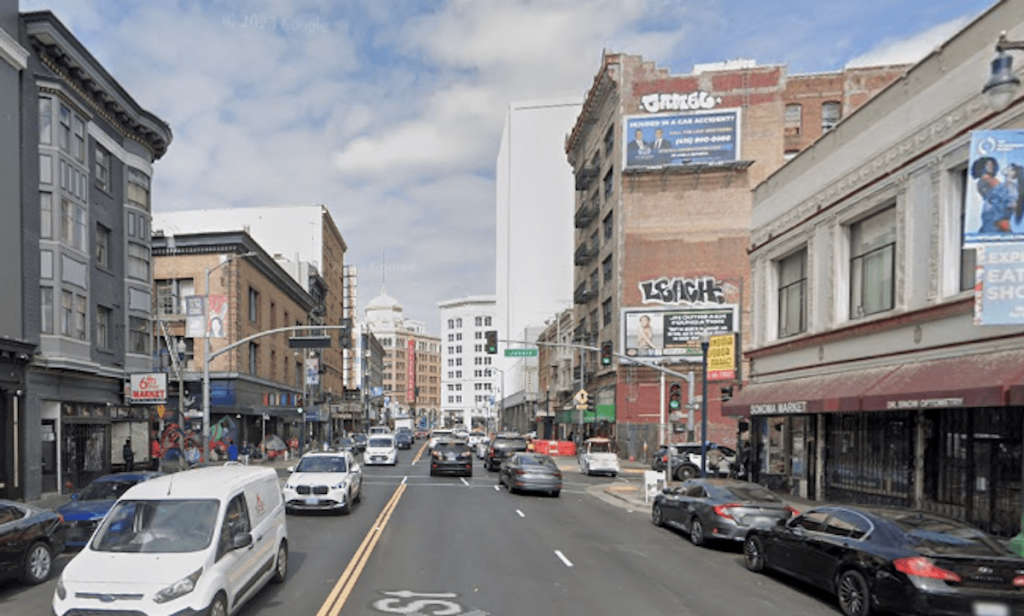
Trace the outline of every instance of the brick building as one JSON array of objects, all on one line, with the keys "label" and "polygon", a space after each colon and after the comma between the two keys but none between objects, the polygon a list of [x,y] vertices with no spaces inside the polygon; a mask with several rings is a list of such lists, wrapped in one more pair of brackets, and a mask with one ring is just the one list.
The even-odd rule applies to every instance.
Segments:
[{"label": "brick building", "polygon": [[[694,392],[700,392],[701,354],[698,332],[735,333],[742,348],[743,325],[749,321],[749,245],[752,189],[787,160],[904,71],[905,66],[868,68],[790,77],[783,65],[758,66],[751,59],[697,66],[691,74],[675,75],[635,55],[606,54],[565,147],[576,178],[577,199],[574,264],[575,341],[595,347],[610,342],[619,357],[609,366],[601,366],[595,353],[588,353],[582,369],[587,391],[596,401],[596,413],[585,418],[586,433],[614,433],[624,454],[644,459],[665,437],[677,441],[701,438],[692,431],[700,412],[669,414],[663,407],[663,391],[676,377],[663,381],[657,371],[624,359],[623,355],[661,364],[687,376]],[[712,382],[708,390],[709,440],[728,443],[736,440],[736,420],[721,418],[721,388],[742,382],[743,366],[736,366],[731,379]],[[571,411],[562,411],[559,423],[575,423]],[[695,394],[682,402],[699,405]]]}]

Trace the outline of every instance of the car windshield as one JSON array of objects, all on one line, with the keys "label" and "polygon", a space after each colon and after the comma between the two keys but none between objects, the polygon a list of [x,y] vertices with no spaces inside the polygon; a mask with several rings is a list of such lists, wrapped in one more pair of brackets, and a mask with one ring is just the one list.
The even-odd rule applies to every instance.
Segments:
[{"label": "car windshield", "polygon": [[587,444],[588,450],[591,453],[612,453],[614,452],[612,443],[608,441],[597,441],[595,442],[591,442]]},{"label": "car windshield", "polygon": [[393,440],[389,438],[370,438],[368,443],[368,447],[377,448],[388,448],[393,446]]},{"label": "car windshield", "polygon": [[365,434],[357,434],[353,436],[353,438],[356,442],[364,442],[368,439],[367,438]]},{"label": "car windshield", "polygon": [[86,501],[101,500],[116,500],[138,482],[133,480],[118,480],[114,481],[95,481],[89,484],[80,494],[78,500]]},{"label": "car windshield", "polygon": [[341,456],[307,456],[302,459],[296,469],[296,472],[309,473],[341,473],[346,472],[347,467],[345,458]]},{"label": "car windshield", "polygon": [[105,518],[91,543],[91,549],[98,552],[183,553],[201,550],[210,545],[216,526],[219,501],[211,499],[169,499],[165,500],[124,500],[117,502]]}]

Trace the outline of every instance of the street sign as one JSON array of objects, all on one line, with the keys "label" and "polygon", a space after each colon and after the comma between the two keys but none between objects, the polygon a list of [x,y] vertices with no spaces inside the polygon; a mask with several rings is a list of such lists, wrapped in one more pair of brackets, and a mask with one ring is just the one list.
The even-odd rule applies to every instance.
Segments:
[{"label": "street sign", "polygon": [[307,336],[305,337],[291,337],[289,340],[289,348],[325,348],[331,346],[331,338],[328,336]]},{"label": "street sign", "polygon": [[577,404],[577,406],[582,406],[586,407],[588,400],[588,393],[585,389],[580,389],[574,396],[574,400]]},{"label": "street sign", "polygon": [[534,357],[538,356],[538,348],[517,348],[515,349],[505,349],[504,353],[505,357]]}]

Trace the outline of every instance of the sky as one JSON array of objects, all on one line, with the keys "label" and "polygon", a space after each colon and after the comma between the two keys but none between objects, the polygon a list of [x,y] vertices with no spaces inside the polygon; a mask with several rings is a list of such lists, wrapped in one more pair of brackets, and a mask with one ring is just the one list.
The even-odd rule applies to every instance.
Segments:
[{"label": "sky", "polygon": [[759,64],[785,64],[790,74],[839,70],[846,66],[916,62],[988,8],[994,0],[865,0],[853,3],[790,0],[220,0],[20,0],[21,11],[51,9],[141,106],[169,123],[174,137],[167,154],[154,165],[153,211],[320,203],[328,207],[348,246],[345,264],[357,266],[359,310],[383,288],[403,305],[405,317],[425,322],[429,333],[440,332],[438,302],[495,292],[495,164],[508,103],[569,96],[583,100],[606,51],[640,55],[677,75],[691,72],[694,64],[752,57]]}]

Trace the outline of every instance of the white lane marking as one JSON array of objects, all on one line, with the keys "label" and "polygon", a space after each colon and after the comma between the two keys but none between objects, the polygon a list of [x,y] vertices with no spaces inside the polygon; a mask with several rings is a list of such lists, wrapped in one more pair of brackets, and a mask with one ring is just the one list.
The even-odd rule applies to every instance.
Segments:
[{"label": "white lane marking", "polygon": [[408,480],[408,476],[404,476],[401,483],[404,484],[406,484]]},{"label": "white lane marking", "polygon": [[556,556],[568,567],[574,567],[573,563],[559,550],[554,550]]},{"label": "white lane marking", "polygon": [[494,486],[495,491],[500,491],[500,487],[497,485]]},{"label": "white lane marking", "polygon": [[468,487],[470,487],[470,483],[463,477],[460,478],[462,482],[463,483]]},{"label": "white lane marking", "polygon": [[525,514],[520,510],[517,509],[516,512],[521,518],[525,518]]}]

